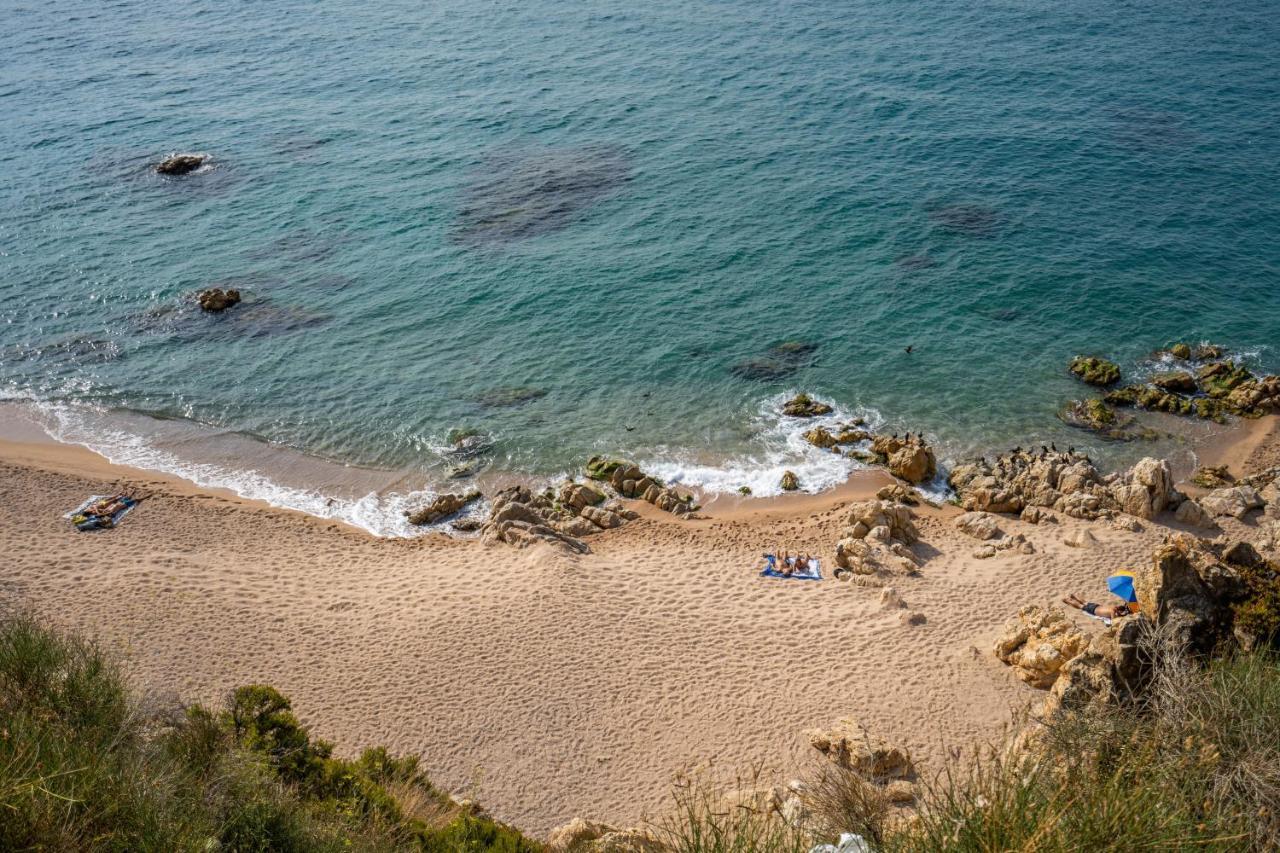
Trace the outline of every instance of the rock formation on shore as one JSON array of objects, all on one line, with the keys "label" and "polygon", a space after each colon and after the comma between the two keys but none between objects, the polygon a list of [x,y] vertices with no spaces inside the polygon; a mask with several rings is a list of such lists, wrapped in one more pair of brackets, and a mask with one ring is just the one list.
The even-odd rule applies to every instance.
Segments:
[{"label": "rock formation on shore", "polygon": [[586,476],[593,480],[608,482],[621,497],[640,499],[654,505],[659,509],[678,515],[687,515],[698,509],[691,494],[682,494],[664,485],[656,478],[646,474],[634,463],[595,455],[587,462]]},{"label": "rock formation on shore", "polygon": [[912,575],[917,573],[921,560],[909,547],[920,540],[910,507],[891,500],[858,501],[850,506],[845,528],[836,546],[837,576],[846,579],[855,576],[876,576],[889,574]]},{"label": "rock formation on shore", "polygon": [[480,491],[472,491],[462,495],[450,493],[437,496],[429,505],[413,511],[407,511],[405,515],[410,524],[419,526],[428,525],[460,511],[466,506],[482,497]]},{"label": "rock formation on shore", "polygon": [[155,166],[155,171],[160,174],[175,176],[185,175],[195,171],[205,164],[209,159],[207,155],[199,154],[182,153],[169,156]]},{"label": "rock formation on shore", "polygon": [[1149,683],[1152,665],[1166,654],[1201,660],[1239,648],[1250,650],[1280,630],[1280,571],[1249,542],[1212,542],[1184,533],[1174,533],[1154,551],[1149,562],[1136,571],[1135,589],[1142,612],[1116,619],[1106,630],[1088,639],[1059,610],[1025,607],[995,643],[996,657],[1011,666],[1022,680],[1050,691],[1039,713],[1046,718],[1093,705],[1132,701],[1141,697]]},{"label": "rock formation on shore", "polygon": [[891,473],[900,478],[914,484],[930,480],[937,474],[936,455],[920,435],[907,434],[903,439],[896,435],[888,436],[876,436],[872,443],[872,451],[878,459],[883,459]]},{"label": "rock formation on shore", "polygon": [[1184,497],[1173,488],[1173,481],[1167,462],[1146,457],[1122,474],[1101,475],[1086,455],[1043,448],[1031,452],[1019,448],[988,462],[985,458],[954,467],[948,480],[966,510],[1002,513],[1017,513],[1030,506],[1052,509],[1076,518],[1095,519],[1109,513],[1122,512],[1149,520],[1162,510],[1178,505]]}]

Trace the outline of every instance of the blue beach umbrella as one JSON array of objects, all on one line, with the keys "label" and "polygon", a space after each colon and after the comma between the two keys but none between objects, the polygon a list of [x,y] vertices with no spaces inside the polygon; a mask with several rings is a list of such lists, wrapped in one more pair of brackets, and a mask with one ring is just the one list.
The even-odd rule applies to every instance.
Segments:
[{"label": "blue beach umbrella", "polygon": [[1136,602],[1137,600],[1134,583],[1136,578],[1131,570],[1120,570],[1106,580],[1110,591],[1128,602]]}]

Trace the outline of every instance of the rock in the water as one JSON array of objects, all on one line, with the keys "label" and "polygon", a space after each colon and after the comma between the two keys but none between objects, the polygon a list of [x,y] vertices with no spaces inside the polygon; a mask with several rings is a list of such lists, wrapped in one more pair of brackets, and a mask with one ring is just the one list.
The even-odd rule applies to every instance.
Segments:
[{"label": "rock in the water", "polygon": [[1263,501],[1257,490],[1247,485],[1217,489],[1198,499],[1199,504],[1213,517],[1233,517],[1241,520],[1252,510],[1263,506]]},{"label": "rock in the water", "polygon": [[961,532],[980,540],[988,540],[996,537],[1000,534],[997,519],[987,512],[966,512],[955,519],[953,523]]},{"label": "rock in the water", "polygon": [[1175,358],[1182,360],[1187,360],[1191,358],[1192,354],[1192,349],[1187,343],[1177,343],[1169,348],[1168,353]]},{"label": "rock in the water", "polygon": [[1225,353],[1225,349],[1221,346],[1210,344],[1205,344],[1196,347],[1193,353],[1194,359],[1201,361],[1207,360],[1220,359]]},{"label": "rock in the water", "polygon": [[221,312],[241,302],[241,295],[239,290],[231,289],[223,291],[219,287],[200,291],[197,295],[197,300],[201,309],[207,312],[214,313]]},{"label": "rock in the water", "polygon": [[794,491],[799,490],[800,484],[797,475],[793,472],[787,469],[782,476],[780,486],[785,491]]},{"label": "rock in the water", "polygon": [[1034,687],[1045,689],[1051,686],[1066,663],[1084,650],[1088,641],[1084,634],[1072,624],[1059,609],[1047,610],[1038,606],[1026,606],[1020,611],[1016,620],[1007,624],[994,649],[997,658],[1011,666],[1019,678]]},{"label": "rock in the water", "polygon": [[813,399],[804,393],[800,393],[784,404],[783,409],[783,414],[790,417],[807,418],[830,414],[834,411],[831,406]]},{"label": "rock in the water", "polygon": [[1152,378],[1151,383],[1157,387],[1167,391],[1182,394],[1191,394],[1196,392],[1197,388],[1195,378],[1188,371],[1173,371],[1159,374]]},{"label": "rock in the water", "polygon": [[1078,528],[1065,535],[1063,540],[1065,544],[1071,547],[1083,549],[1091,548],[1097,545],[1098,541],[1094,535],[1086,528]]},{"label": "rock in the water", "polygon": [[876,457],[883,460],[892,474],[911,483],[919,483],[932,479],[937,474],[936,459],[933,451],[920,435],[911,435],[904,438],[880,435],[873,438],[872,450]]},{"label": "rock in the water", "polygon": [[416,525],[427,525],[435,522],[462,509],[468,504],[480,498],[482,494],[476,490],[463,495],[450,493],[437,496],[429,505],[414,511],[409,511],[405,513],[409,523]]},{"label": "rock in the water", "polygon": [[155,171],[161,174],[176,176],[185,175],[195,171],[205,164],[208,159],[208,155],[183,153],[185,154],[174,154],[166,158],[155,166]]},{"label": "rock in the water", "polygon": [[1210,397],[1219,398],[1227,397],[1236,387],[1254,378],[1250,371],[1232,361],[1209,363],[1198,370],[1196,378],[1202,391]]},{"label": "rock in the water", "polygon": [[833,434],[823,427],[819,426],[804,433],[803,436],[807,442],[819,448],[826,449],[836,447],[838,443],[836,438]]},{"label": "rock in the water", "polygon": [[874,745],[865,730],[852,717],[838,720],[829,730],[810,730],[807,734],[810,745],[839,766],[846,768],[872,781],[882,782],[914,776],[914,767],[907,753],[897,748],[888,748]]},{"label": "rock in the water", "polygon": [[1088,384],[1099,386],[1109,386],[1119,381],[1121,374],[1118,365],[1105,359],[1095,357],[1077,356],[1071,362],[1069,368],[1070,372]]}]

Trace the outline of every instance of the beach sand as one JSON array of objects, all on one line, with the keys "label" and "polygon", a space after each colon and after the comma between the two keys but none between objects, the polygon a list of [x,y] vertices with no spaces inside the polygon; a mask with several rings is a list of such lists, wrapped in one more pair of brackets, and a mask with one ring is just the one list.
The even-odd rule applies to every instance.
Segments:
[{"label": "beach sand", "polygon": [[[187,700],[217,702],[234,686],[261,681],[283,690],[312,731],[348,754],[373,744],[422,755],[424,768],[440,786],[483,803],[496,816],[538,836],[577,815],[624,825],[664,813],[673,776],[683,769],[713,766],[722,775],[759,773],[767,782],[787,780],[815,760],[802,732],[851,715],[884,742],[908,748],[924,768],[938,768],[951,747],[970,750],[999,738],[1017,710],[1042,697],[995,660],[989,648],[1002,625],[1024,605],[1055,603],[1067,591],[1099,599],[1111,570],[1144,561],[1169,528],[1146,521],[1136,534],[1091,523],[1100,546],[1082,551],[1062,544],[1077,521],[1035,526],[1004,518],[1003,530],[1027,535],[1038,553],[974,559],[975,541],[954,530],[955,507],[919,508],[921,574],[891,582],[925,624],[909,626],[879,604],[880,590],[832,580],[817,583],[759,578],[761,555],[777,543],[822,555],[828,575],[846,504],[890,481],[883,473],[866,474],[825,495],[713,504],[708,520],[682,521],[642,504],[642,519],[590,538],[593,554],[578,557],[433,537],[414,540],[376,539],[358,530],[199,489],[176,479],[110,465],[87,450],[13,434],[0,444],[1,598],[93,636],[119,654],[139,686]],[[149,495],[117,530],[81,535],[61,516],[90,494],[121,490]],[[1206,461],[1228,461],[1237,473],[1280,455],[1273,419],[1243,424],[1233,440],[1205,450]],[[1088,631],[1099,624],[1072,612]]]}]

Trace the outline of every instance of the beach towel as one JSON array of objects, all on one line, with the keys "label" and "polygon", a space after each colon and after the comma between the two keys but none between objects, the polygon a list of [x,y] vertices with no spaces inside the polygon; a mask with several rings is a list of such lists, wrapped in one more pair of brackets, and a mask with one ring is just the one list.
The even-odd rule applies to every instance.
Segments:
[{"label": "beach towel", "polygon": [[[794,572],[788,576],[778,569],[776,557],[771,554],[765,555],[766,567],[760,574],[764,577],[772,577],[782,579],[811,580],[821,580],[820,563],[819,559],[810,559],[809,568],[806,573]],[[788,561],[789,565],[794,562],[794,557]]]},{"label": "beach towel", "polygon": [[[101,529],[109,529],[115,527],[137,504],[136,499],[120,496],[92,495],[78,507],[63,516],[75,524],[76,528],[82,532]],[[117,500],[123,505],[109,519],[105,519],[100,516],[88,514],[92,507],[99,502]]]}]

